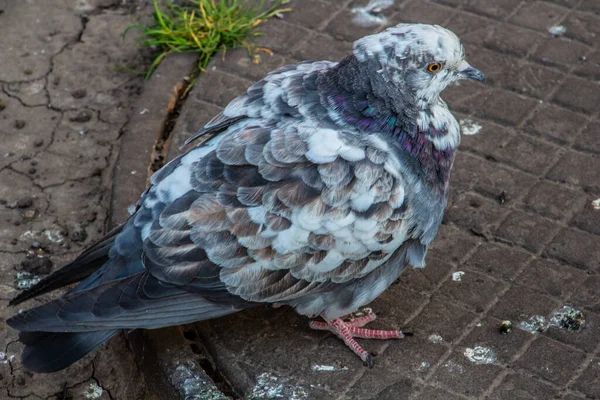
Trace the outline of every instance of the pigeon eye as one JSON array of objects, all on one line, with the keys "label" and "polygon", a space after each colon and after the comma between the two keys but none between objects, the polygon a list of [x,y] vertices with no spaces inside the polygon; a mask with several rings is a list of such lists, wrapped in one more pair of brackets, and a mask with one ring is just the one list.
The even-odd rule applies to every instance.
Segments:
[{"label": "pigeon eye", "polygon": [[427,70],[432,73],[435,73],[439,72],[442,68],[442,67],[441,63],[435,62],[436,63],[432,63],[427,66]]}]

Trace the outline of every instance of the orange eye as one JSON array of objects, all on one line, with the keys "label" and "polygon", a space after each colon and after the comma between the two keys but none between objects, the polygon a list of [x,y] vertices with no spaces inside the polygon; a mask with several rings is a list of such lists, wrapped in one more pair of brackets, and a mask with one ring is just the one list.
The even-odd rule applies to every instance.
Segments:
[{"label": "orange eye", "polygon": [[427,70],[432,73],[436,73],[440,71],[442,68],[442,64],[437,62],[433,63],[432,63],[427,66]]}]

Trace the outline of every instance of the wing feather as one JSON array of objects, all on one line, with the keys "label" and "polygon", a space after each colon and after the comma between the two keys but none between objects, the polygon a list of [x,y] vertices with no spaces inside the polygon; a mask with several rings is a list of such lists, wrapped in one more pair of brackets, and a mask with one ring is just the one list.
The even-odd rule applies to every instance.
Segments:
[{"label": "wing feather", "polygon": [[[352,284],[385,264],[396,250],[417,230],[409,232],[411,213],[406,201],[406,189],[401,173],[388,173],[389,165],[400,165],[398,160],[387,161],[397,156],[384,141],[362,141],[354,135],[344,136],[343,132],[328,131],[326,135],[332,142],[317,150],[313,143],[314,127],[291,126],[257,127],[247,125],[229,128],[224,139],[201,160],[194,163],[190,174],[200,182],[191,184],[193,189],[167,207],[158,221],[154,223],[144,244],[145,266],[154,277],[202,295],[212,295],[215,301],[230,301],[235,297],[248,302],[287,302],[302,296],[339,289],[339,285]],[[411,248],[408,259],[421,266],[426,243],[420,252]],[[307,153],[311,151],[322,158],[322,162],[307,163]],[[218,277],[221,286],[210,280],[195,279],[210,270],[209,277]],[[203,182],[211,182],[211,190],[207,191]],[[193,252],[194,245],[203,252]]]}]

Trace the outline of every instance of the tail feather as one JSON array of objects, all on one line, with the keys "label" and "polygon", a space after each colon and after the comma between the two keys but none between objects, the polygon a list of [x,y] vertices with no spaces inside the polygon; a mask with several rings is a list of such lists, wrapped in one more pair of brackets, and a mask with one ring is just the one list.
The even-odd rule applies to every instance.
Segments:
[{"label": "tail feather", "polygon": [[24,367],[33,372],[40,373],[51,373],[65,368],[83,357],[90,352],[94,350],[109,339],[116,334],[119,330],[105,330],[101,331],[71,333],[39,332],[21,332],[19,336],[19,340],[26,345],[22,355],[22,362]]},{"label": "tail feather", "polygon": [[[70,293],[60,298],[32,309],[21,312],[8,319],[6,323],[10,326],[21,331],[34,332],[95,332],[101,330],[146,328],[151,329],[218,317],[238,311],[234,306],[212,302],[199,295],[171,285],[165,286],[147,272],[141,272],[126,278],[106,282],[90,289]],[[161,297],[149,297],[147,293],[157,294]]]},{"label": "tail feather", "polygon": [[22,292],[8,303],[11,307],[33,298],[52,291],[59,288],[78,282],[90,275],[103,265],[108,259],[108,254],[118,233],[122,231],[123,225],[114,229],[96,244],[84,252],[75,260],[54,273],[48,276],[29,289]]}]

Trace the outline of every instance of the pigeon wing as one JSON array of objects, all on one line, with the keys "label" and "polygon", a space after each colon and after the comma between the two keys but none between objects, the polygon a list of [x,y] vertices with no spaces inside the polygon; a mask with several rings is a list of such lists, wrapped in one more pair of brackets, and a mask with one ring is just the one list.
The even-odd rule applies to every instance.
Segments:
[{"label": "pigeon wing", "polygon": [[[229,129],[199,160],[188,164],[184,162],[177,168],[186,168],[191,180],[185,192],[169,204],[151,224],[144,242],[144,266],[151,275],[160,280],[199,294],[216,303],[238,305],[266,302],[290,302],[314,293],[334,291],[363,278],[387,262],[405,241],[411,244],[407,262],[422,266],[426,245],[414,240],[422,234],[418,220],[412,217],[405,200],[406,183],[400,172],[400,162],[388,143],[381,139],[355,135],[351,133],[319,128],[311,123],[265,126],[257,126],[250,122]],[[156,198],[165,198],[182,187],[166,180],[155,189]]]}]

